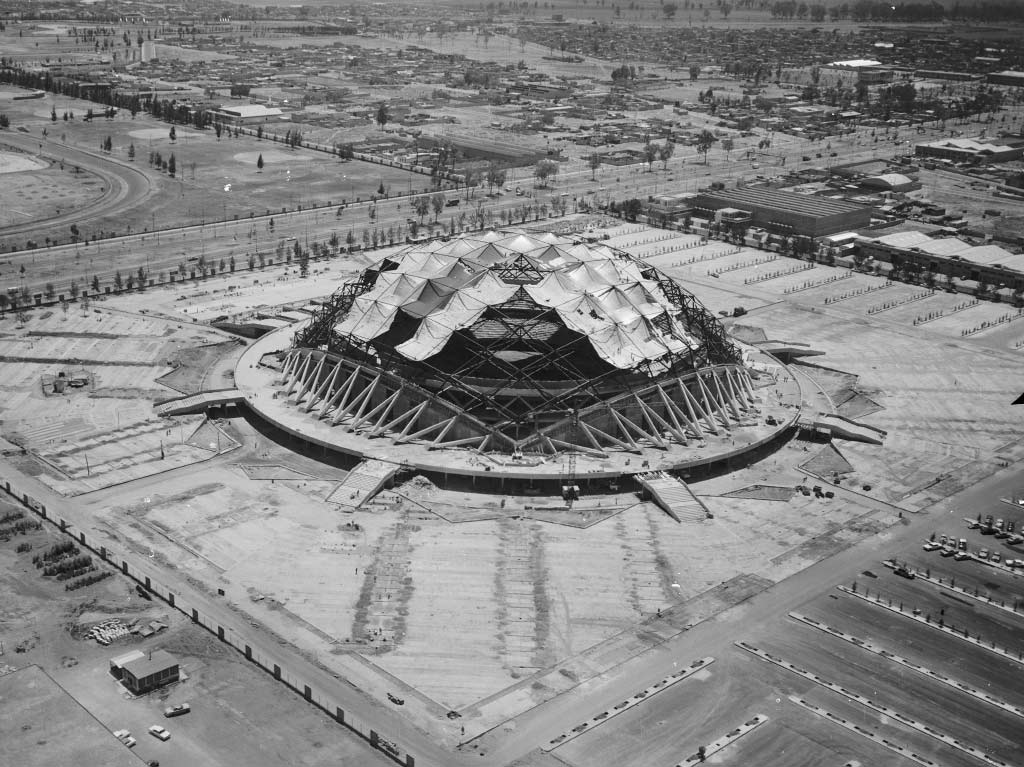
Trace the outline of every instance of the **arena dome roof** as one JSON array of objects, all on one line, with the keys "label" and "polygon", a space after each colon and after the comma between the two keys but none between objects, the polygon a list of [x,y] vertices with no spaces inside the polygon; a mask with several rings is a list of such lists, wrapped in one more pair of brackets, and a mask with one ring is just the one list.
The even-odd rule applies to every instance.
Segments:
[{"label": "arena dome roof", "polygon": [[[686,290],[652,266],[606,244],[591,244],[550,234],[501,231],[412,245],[377,262],[340,288],[297,336],[284,368],[303,395],[309,394],[332,423],[350,422],[356,400],[360,426],[372,411],[377,432],[450,444],[518,450],[533,446],[548,453],[568,444],[580,444],[566,420],[577,413],[588,446],[634,445],[637,438],[654,443],[687,440],[685,422],[704,415],[731,418],[722,403],[750,391],[739,353],[718,321]],[[387,420],[399,399],[402,413],[416,413],[415,424]]]}]

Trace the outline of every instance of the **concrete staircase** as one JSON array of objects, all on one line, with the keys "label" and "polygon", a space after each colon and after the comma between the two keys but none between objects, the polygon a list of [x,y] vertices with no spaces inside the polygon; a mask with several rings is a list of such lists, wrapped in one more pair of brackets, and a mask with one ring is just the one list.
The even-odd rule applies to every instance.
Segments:
[{"label": "concrete staircase", "polygon": [[375,460],[367,460],[358,464],[332,492],[326,500],[342,507],[346,511],[353,511],[368,502],[389,483],[399,468],[398,464]]},{"label": "concrete staircase", "polygon": [[646,474],[638,475],[637,478],[645,492],[677,522],[695,522],[704,520],[712,516],[703,503],[697,498],[683,481],[664,472],[651,472]]}]

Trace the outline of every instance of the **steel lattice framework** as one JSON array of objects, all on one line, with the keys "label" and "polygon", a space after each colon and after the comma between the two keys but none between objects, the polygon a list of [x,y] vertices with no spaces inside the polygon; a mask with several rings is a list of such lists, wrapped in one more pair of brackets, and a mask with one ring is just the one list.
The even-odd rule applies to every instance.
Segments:
[{"label": "steel lattice framework", "polygon": [[[736,349],[717,320],[689,292],[649,264],[603,245],[593,249],[557,238],[532,239],[514,232],[484,240],[410,248],[378,263],[335,292],[297,337],[284,359],[280,382],[288,399],[314,417],[344,430],[401,443],[416,442],[434,448],[468,447],[483,451],[551,453],[569,449],[602,456],[609,450],[633,451],[689,444],[747,421],[755,401],[753,385]],[[641,286],[651,302],[616,307],[608,320],[592,296],[621,302],[624,289],[610,278],[577,291],[585,302],[572,313],[557,290],[540,293],[551,273],[572,268],[577,283],[589,273],[629,274],[628,286]],[[418,290],[386,305],[387,317],[372,333],[351,330],[373,295],[382,295],[382,282],[396,283],[405,258],[419,259],[415,279]],[[665,342],[641,347],[659,351],[636,355],[635,364],[622,364],[621,350],[574,325],[592,321],[614,341],[621,332],[628,346],[633,334]],[[449,321],[445,312],[464,285],[477,284],[491,279],[489,296],[462,322]],[[418,356],[408,349],[422,335],[425,319],[439,317],[444,324],[441,340]],[[446,273],[421,276],[443,262]],[[455,246],[463,253],[453,262]]]}]

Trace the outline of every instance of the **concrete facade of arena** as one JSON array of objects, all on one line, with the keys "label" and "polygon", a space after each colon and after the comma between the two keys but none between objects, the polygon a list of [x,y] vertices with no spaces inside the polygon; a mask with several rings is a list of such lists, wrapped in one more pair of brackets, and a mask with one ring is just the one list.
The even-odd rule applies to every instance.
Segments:
[{"label": "concrete facade of arena", "polygon": [[871,207],[844,201],[775,190],[752,188],[740,188],[702,192],[694,202],[698,215],[702,212],[714,219],[714,212],[724,208],[734,208],[750,213],[753,225],[762,227],[774,233],[806,236],[815,238],[868,226],[871,219]]}]

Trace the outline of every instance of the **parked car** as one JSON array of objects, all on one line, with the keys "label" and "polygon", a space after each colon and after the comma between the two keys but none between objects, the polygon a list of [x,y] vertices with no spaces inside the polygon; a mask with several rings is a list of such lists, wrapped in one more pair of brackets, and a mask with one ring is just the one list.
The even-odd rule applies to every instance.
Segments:
[{"label": "parked car", "polygon": [[931,542],[926,542],[923,546],[924,551],[934,551],[940,548],[940,544],[935,542],[929,541]]},{"label": "parked car", "polygon": [[150,734],[162,741],[166,741],[170,739],[170,733],[163,727],[159,725],[152,725],[148,730]]},{"label": "parked car", "polygon": [[190,703],[181,703],[165,708],[164,711],[164,716],[169,718],[183,715],[190,712]]}]

